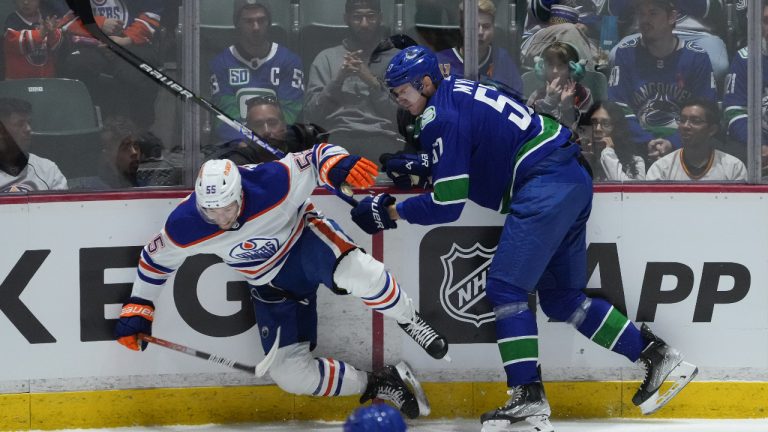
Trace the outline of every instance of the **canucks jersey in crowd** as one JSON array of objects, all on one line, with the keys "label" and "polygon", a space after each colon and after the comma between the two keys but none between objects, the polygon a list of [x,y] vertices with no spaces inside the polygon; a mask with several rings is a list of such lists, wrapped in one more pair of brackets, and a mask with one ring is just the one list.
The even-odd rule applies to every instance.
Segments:
[{"label": "canucks jersey in crowd", "polygon": [[[246,115],[246,101],[255,96],[273,96],[278,100],[287,124],[295,123],[303,105],[304,84],[302,64],[298,56],[286,48],[273,42],[267,56],[262,59],[256,58],[248,59],[233,45],[217,56],[210,62],[211,82],[211,90],[214,104],[231,117],[244,123]],[[223,124],[218,124],[217,135],[226,141],[243,138],[238,132]]]},{"label": "canucks jersey in crowd", "polygon": [[409,222],[419,224],[434,224],[452,221],[458,218],[467,199],[492,210],[506,212],[515,181],[523,177],[535,164],[554,150],[569,141],[571,134],[570,130],[551,118],[539,115],[523,103],[488,86],[469,80],[450,77],[442,81],[420,118],[422,150],[431,154],[433,192],[410,198],[398,204],[398,213]]},{"label": "canucks jersey in crowd", "polygon": [[138,272],[132,295],[155,301],[164,283],[183,262],[186,257],[202,253],[214,254],[245,277],[251,285],[262,285],[270,282],[281,269],[292,248],[298,241],[305,227],[312,229],[325,242],[336,249],[353,248],[351,240],[341,237],[340,231],[325,226],[331,223],[316,210],[309,197],[317,186],[327,184],[327,173],[321,170],[323,163],[333,156],[348,154],[343,148],[327,144],[318,144],[314,148],[301,153],[291,153],[280,160],[257,165],[238,167],[242,179],[243,201],[241,213],[232,229],[224,230],[202,219],[196,206],[195,192],[189,195],[169,216],[164,227],[158,235],[143,248],[140,258]]},{"label": "canucks jersey in crowd", "polygon": [[[492,46],[485,58],[480,60],[478,71],[480,81],[487,80],[492,80],[503,84],[517,91],[522,95],[523,87],[521,76],[515,63],[509,54],[504,48]],[[441,71],[445,77],[452,75],[459,77],[463,77],[464,73],[464,60],[458,48],[450,48],[436,53]]]},{"label": "canucks jersey in crowd", "polygon": [[[748,98],[747,90],[748,62],[748,48],[744,47],[737,52],[732,61],[730,71],[725,80],[724,111],[730,137],[741,143],[747,143],[748,133],[748,114],[747,110]],[[761,101],[762,137],[762,142],[765,146],[768,142],[768,55],[762,54],[762,74],[763,72]]]},{"label": "canucks jersey in crowd", "polygon": [[716,86],[712,67],[708,55],[695,43],[678,40],[678,46],[672,53],[663,58],[654,57],[642,42],[642,37],[638,35],[618,46],[609,80],[608,97],[624,108],[635,143],[646,143],[655,138],[665,138],[672,142],[674,148],[680,148],[680,141],[677,135],[677,118],[682,103],[693,97],[715,100],[716,94]]}]

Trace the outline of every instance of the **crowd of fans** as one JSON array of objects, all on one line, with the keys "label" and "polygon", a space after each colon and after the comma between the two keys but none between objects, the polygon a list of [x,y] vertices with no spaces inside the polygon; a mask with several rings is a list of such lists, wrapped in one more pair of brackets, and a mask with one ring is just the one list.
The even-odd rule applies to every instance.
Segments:
[{"label": "crowd of fans", "polygon": [[[747,129],[747,2],[740,0],[528,0],[526,19],[514,18],[523,31],[513,35],[498,16],[508,6],[506,0],[477,0],[479,81],[498,87],[571,128],[598,181],[746,181]],[[339,0],[346,33],[344,38],[313,41],[312,47],[325,46],[308,61],[300,29],[297,37],[285,37],[287,23],[273,22],[272,2],[255,0],[221,0],[232,7],[232,29],[228,47],[201,61],[205,92],[227,114],[245,124],[280,151],[298,151],[327,140],[377,162],[380,154],[416,150],[418,142],[417,120],[399,110],[380,80],[388,63],[398,50],[386,41],[395,29],[391,17],[392,0]],[[92,38],[63,0],[10,0],[16,7],[5,18],[0,72],[5,81],[34,78],[78,80],[84,84],[100,114],[100,132],[82,137],[100,150],[96,163],[80,171],[58,169],[55,154],[36,148],[34,109],[22,96],[9,94],[0,86],[0,192],[69,189],[94,190],[180,184],[180,176],[151,176],[160,167],[178,170],[173,155],[185,146],[159,139],[170,126],[158,97],[159,87]],[[153,65],[183,64],[165,39],[177,25],[179,1],[139,0],[92,0],[94,14],[105,35]],[[404,32],[437,53],[443,75],[464,75],[464,13],[462,0],[405,0],[412,3]],[[241,163],[261,163],[275,156],[255,147],[230,127],[213,119],[202,133],[201,150],[205,157],[230,157]],[[762,69],[768,74],[768,6],[763,6]],[[768,155],[767,95],[763,93],[763,154]],[[12,124],[23,117],[27,127]]]}]

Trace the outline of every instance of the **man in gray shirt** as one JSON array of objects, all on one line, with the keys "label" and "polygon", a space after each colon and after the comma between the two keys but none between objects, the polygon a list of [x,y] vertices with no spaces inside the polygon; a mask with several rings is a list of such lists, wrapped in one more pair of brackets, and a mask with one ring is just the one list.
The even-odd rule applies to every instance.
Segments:
[{"label": "man in gray shirt", "polygon": [[390,60],[399,51],[394,48],[372,55],[376,46],[385,38],[381,24],[382,16],[379,0],[346,0],[344,19],[349,28],[349,36],[343,40],[341,45],[321,51],[313,61],[309,73],[306,95],[305,116],[307,120],[324,128],[331,134],[333,143],[342,146],[352,153],[377,161],[380,154],[395,152],[404,148],[403,138],[398,134],[396,120],[397,107],[380,81]]}]

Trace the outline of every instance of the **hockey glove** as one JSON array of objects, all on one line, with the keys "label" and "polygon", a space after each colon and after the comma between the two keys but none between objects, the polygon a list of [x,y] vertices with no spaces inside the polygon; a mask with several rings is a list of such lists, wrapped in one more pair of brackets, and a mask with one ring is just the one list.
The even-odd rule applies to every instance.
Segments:
[{"label": "hockey glove", "polygon": [[395,186],[399,189],[410,189],[414,187],[424,188],[430,184],[430,162],[428,153],[419,153],[414,154],[402,153],[393,154],[387,153],[380,155],[380,161],[387,174],[393,181]]},{"label": "hockey glove", "polygon": [[327,178],[331,186],[337,189],[345,182],[354,187],[365,188],[373,186],[378,172],[378,167],[371,161],[365,158],[353,155],[338,155],[333,157],[325,163],[322,169],[327,171]]},{"label": "hockey glove", "polygon": [[387,207],[395,203],[395,198],[385,193],[373,196],[368,196],[360,201],[358,205],[350,211],[353,221],[368,234],[375,234],[380,231],[397,227],[396,222],[391,219],[387,210]]},{"label": "hockey glove", "polygon": [[138,343],[138,333],[143,333],[151,336],[151,329],[154,313],[154,306],[152,302],[138,297],[132,297],[123,305],[119,320],[115,329],[115,337],[119,343],[133,350],[145,350],[148,343],[142,340],[140,349]]}]

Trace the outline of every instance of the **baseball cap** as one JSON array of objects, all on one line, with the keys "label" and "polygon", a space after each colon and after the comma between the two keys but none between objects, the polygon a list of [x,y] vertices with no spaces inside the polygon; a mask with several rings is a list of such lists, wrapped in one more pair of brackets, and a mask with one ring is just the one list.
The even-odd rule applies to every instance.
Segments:
[{"label": "baseball cap", "polygon": [[664,8],[665,9],[669,11],[677,9],[675,5],[675,1],[671,0],[641,0],[637,2],[640,3],[651,3]]},{"label": "baseball cap", "polygon": [[380,4],[380,0],[346,0],[345,8],[345,12],[349,13],[350,12],[357,9],[371,9],[377,11],[381,11]]},{"label": "baseball cap", "polygon": [[551,10],[550,18],[549,22],[553,24],[571,23],[573,24],[577,23],[579,18],[579,14],[578,10],[572,7],[567,6],[559,4],[555,4],[557,5],[552,5]]},{"label": "baseball cap", "polygon": [[268,20],[271,25],[271,13],[269,9],[263,4],[256,0],[235,0],[233,10],[233,22],[236,26],[239,19],[240,15],[243,9],[249,8],[260,8],[265,11]]}]

